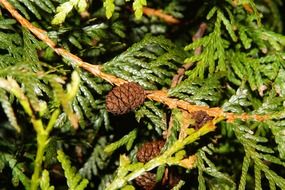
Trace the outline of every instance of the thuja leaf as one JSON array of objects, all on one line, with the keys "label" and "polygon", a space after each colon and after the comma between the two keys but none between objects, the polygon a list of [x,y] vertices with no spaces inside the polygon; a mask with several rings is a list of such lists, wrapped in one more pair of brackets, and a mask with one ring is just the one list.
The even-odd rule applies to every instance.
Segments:
[{"label": "thuja leaf", "polygon": [[128,134],[123,137],[119,140],[113,143],[112,143],[105,147],[104,151],[108,153],[112,153],[115,150],[124,145],[125,145],[127,150],[130,150],[135,139],[137,135],[137,130],[135,129]]},{"label": "thuja leaf", "polygon": [[1,105],[6,115],[7,116],[10,123],[14,128],[17,132],[20,132],[21,130],[20,126],[18,124],[17,119],[12,106],[11,103],[10,101],[9,103],[9,99],[5,93],[5,91],[1,90],[0,91],[0,99]]},{"label": "thuja leaf", "polygon": [[[204,163],[202,169],[203,167],[203,172],[208,174],[209,175],[218,179],[219,181],[220,179],[220,183],[224,183],[228,184],[231,188],[235,188],[236,185],[234,181],[225,173],[220,172],[216,166],[208,159],[204,151],[200,150],[199,152],[198,150],[198,156],[202,156],[201,157]],[[208,166],[204,165],[207,164]]]},{"label": "thuja leaf", "polygon": [[66,91],[64,90],[62,85],[58,83],[58,82],[55,78],[51,83],[52,86],[54,91],[55,101],[56,101],[62,105],[64,111],[68,117],[69,120],[73,127],[76,128],[78,127],[78,116],[73,112],[72,105],[72,101],[75,96],[76,96],[77,92],[79,89],[80,79],[79,75],[75,70],[72,74],[71,78],[71,82],[67,85],[67,89]]},{"label": "thuja leaf", "polygon": [[89,179],[93,178],[91,177],[100,175],[100,171],[105,169],[105,168],[109,163],[111,158],[104,150],[107,144],[107,141],[105,137],[102,137],[97,140],[97,144],[95,145],[91,154],[87,161],[85,162],[83,166],[79,171],[81,175]]},{"label": "thuja leaf", "polygon": [[276,90],[277,94],[281,96],[282,97],[284,97],[285,95],[285,71],[284,69],[280,69],[276,78],[274,82],[274,89]]},{"label": "thuja leaf", "polygon": [[144,39],[134,44],[124,52],[119,55],[115,57],[110,61],[104,64],[104,70],[109,73],[113,74],[129,81],[133,81],[138,83],[142,86],[147,89],[156,89],[160,86],[169,86],[171,82],[173,76],[178,68],[181,64],[185,57],[185,52],[174,44],[169,40],[161,36],[157,37],[146,35]]},{"label": "thuja leaf", "polygon": [[244,189],[246,186],[246,182],[247,182],[246,178],[249,166],[250,161],[252,160],[254,168],[255,174],[255,188],[260,189],[264,186],[261,182],[261,172],[263,172],[268,179],[271,187],[273,182],[274,184],[282,188],[285,183],[285,179],[274,172],[276,171],[271,170],[270,167],[263,162],[262,158],[265,158],[267,160],[271,160],[284,167],[282,162],[278,162],[278,160],[274,159],[274,156],[270,157],[270,154],[274,154],[274,151],[268,147],[258,144],[260,142],[267,142],[264,137],[260,138],[256,138],[254,132],[247,127],[243,125],[239,122],[229,125],[235,126],[234,131],[238,140],[244,147],[245,152],[244,163],[242,169],[242,174],[239,189]]},{"label": "thuja leaf", "polygon": [[276,142],[278,146],[277,146],[279,153],[281,159],[285,159],[285,128],[282,126],[284,126],[284,122],[283,121],[281,122],[277,122],[275,123],[271,122],[269,123],[270,127],[271,130],[274,136],[275,142]]},{"label": "thuja leaf", "polygon": [[104,0],[104,5],[103,3],[105,10],[106,8],[106,16],[108,19],[112,17],[110,16],[112,16],[115,9],[115,5],[114,0]]},{"label": "thuja leaf", "polygon": [[248,89],[246,88],[239,88],[238,90],[237,88],[236,94],[232,95],[229,99],[229,100],[224,103],[222,107],[225,111],[229,111],[237,113],[242,113],[246,107],[248,107],[252,106],[251,95]]},{"label": "thuja leaf", "polygon": [[222,72],[218,77],[218,75],[214,75],[204,80],[202,80],[199,78],[189,78],[183,81],[178,85],[174,88],[170,89],[168,93],[171,96],[173,96],[187,101],[193,103],[201,105],[216,105],[219,101],[221,98],[221,85],[219,79],[223,76]]},{"label": "thuja leaf", "polygon": [[46,170],[45,169],[42,173],[42,176],[40,180],[40,186],[41,190],[54,190],[54,186],[51,186],[50,183],[49,172]]},{"label": "thuja leaf", "polygon": [[163,132],[161,131],[166,129],[166,116],[165,112],[159,104],[156,104],[150,101],[147,101],[140,107],[135,111],[135,114],[137,121],[146,123],[147,124],[149,129],[155,129],[158,133],[162,133]]},{"label": "thuja leaf", "polygon": [[242,175],[241,173],[239,188],[237,189],[241,190],[245,189],[247,176],[248,171],[250,163],[251,159],[250,161],[250,156],[247,154],[244,158],[242,166]]},{"label": "thuja leaf", "polygon": [[143,6],[146,6],[147,2],[146,0],[134,0],[133,4],[133,8],[135,12],[135,15],[136,19],[140,19],[142,17],[143,11]]},{"label": "thuja leaf", "polygon": [[57,153],[57,158],[61,164],[62,167],[64,171],[65,176],[67,180],[67,184],[70,190],[82,190],[86,188],[88,184],[89,183],[87,179],[83,178],[82,178],[80,174],[76,172],[75,167],[72,167],[69,158],[60,150],[58,150]]},{"label": "thuja leaf", "polygon": [[1,155],[0,153],[0,171],[5,167],[3,166],[7,165],[11,168],[12,172],[12,182],[14,186],[18,186],[19,184],[20,181],[26,189],[29,189],[30,187],[30,181],[28,177],[24,174],[24,165],[20,163],[16,160],[14,156],[6,153],[2,153]]},{"label": "thuja leaf", "polygon": [[65,21],[65,19],[70,12],[71,12],[73,8],[77,9],[79,13],[85,11],[88,5],[86,0],[70,0],[68,1],[63,3],[59,5],[56,9],[57,14],[55,15],[53,21],[52,19],[52,24],[56,25],[61,24]]},{"label": "thuja leaf", "polygon": [[190,50],[194,50],[194,49],[203,47],[203,52],[202,50],[201,54],[195,55],[192,56],[187,58],[184,62],[188,63],[188,62],[192,63],[197,62],[197,63],[194,69],[187,71],[186,73],[189,77],[193,79],[197,77],[202,78],[202,79],[206,77],[205,74],[208,69],[209,73],[210,74],[214,74],[213,73],[222,71],[226,71],[226,65],[225,63],[226,59],[225,55],[226,55],[225,51],[228,47],[229,45],[229,41],[223,38],[222,35],[220,27],[221,27],[221,23],[222,21],[220,17],[218,17],[216,21],[214,31],[207,36],[201,38],[186,46],[185,49],[186,51]]}]

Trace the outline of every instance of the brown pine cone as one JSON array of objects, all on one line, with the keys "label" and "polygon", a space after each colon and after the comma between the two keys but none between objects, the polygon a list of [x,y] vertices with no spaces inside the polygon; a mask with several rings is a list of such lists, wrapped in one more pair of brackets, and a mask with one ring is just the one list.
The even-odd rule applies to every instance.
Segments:
[{"label": "brown pine cone", "polygon": [[135,109],[144,103],[145,98],[145,94],[144,90],[141,86],[136,83],[132,82],[128,83],[126,83],[116,87],[111,90],[106,97],[106,105],[107,111],[112,113],[116,115],[119,115],[124,114],[130,111]]},{"label": "brown pine cone", "polygon": [[[156,181],[156,171],[154,170],[145,173],[135,179],[136,184],[142,189],[147,190],[164,190],[173,188],[178,182],[180,178],[179,177],[175,171],[171,168],[166,167],[163,175],[163,179],[159,182]],[[139,161],[145,163],[156,157],[160,155],[161,150],[165,144],[165,140],[153,140],[155,141],[148,142],[143,144],[139,149],[136,155],[138,160]]]},{"label": "brown pine cone", "polygon": [[192,117],[195,121],[195,128],[196,130],[201,128],[205,123],[213,119],[214,118],[213,116],[209,116],[205,111],[194,111],[196,112],[191,112],[192,116]]},{"label": "brown pine cone", "polygon": [[141,162],[145,163],[149,161],[160,154],[160,152],[163,147],[165,143],[163,140],[156,140],[154,141],[148,142],[143,144],[139,149],[136,156],[137,156],[138,161]]},{"label": "brown pine cone", "polygon": [[150,172],[146,172],[136,178],[135,179],[136,184],[140,187],[145,190],[151,190],[155,189],[156,185],[157,185],[156,178],[156,174]]}]

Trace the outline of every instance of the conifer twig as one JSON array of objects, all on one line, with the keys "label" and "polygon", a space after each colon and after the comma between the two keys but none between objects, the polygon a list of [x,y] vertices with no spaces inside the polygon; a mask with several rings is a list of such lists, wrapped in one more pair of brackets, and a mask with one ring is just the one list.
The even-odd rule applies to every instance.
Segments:
[{"label": "conifer twig", "polygon": [[237,114],[225,112],[221,109],[223,108],[215,107],[210,108],[207,106],[193,105],[185,101],[173,98],[168,97],[167,92],[166,90],[160,90],[156,91],[148,91],[147,96],[148,99],[162,103],[166,105],[171,109],[178,108],[185,110],[189,112],[201,111],[205,111],[209,116],[212,116],[216,118],[219,117],[225,117],[225,118],[228,122],[232,122],[236,119],[246,120],[253,119],[259,121],[263,121],[268,119],[270,117],[267,115],[260,115],[252,114],[252,115],[245,113],[241,114]]},{"label": "conifer twig", "polygon": [[156,16],[165,21],[166,23],[171,24],[179,24],[180,22],[179,20],[175,18],[171,15],[169,15],[165,13],[161,10],[154,9],[146,7],[143,8],[143,13],[148,16]]},{"label": "conifer twig", "polygon": [[[112,84],[119,85],[128,82],[109,74],[102,72],[102,66],[98,65],[93,65],[83,61],[75,55],[62,48],[57,48],[55,43],[48,37],[47,32],[32,25],[29,21],[19,14],[17,10],[6,0],[0,0],[0,2],[11,14],[21,25],[29,30],[36,36],[50,47],[58,54],[69,60],[74,66],[80,67],[88,71],[94,75],[103,79],[107,81]],[[250,115],[245,113],[243,114],[225,113],[222,109],[217,107],[213,108],[210,108],[206,106],[193,105],[185,101],[172,98],[168,97],[167,91],[162,90],[158,91],[147,91],[147,97],[152,100],[165,104],[171,108],[178,108],[186,110],[190,112],[197,111],[205,111],[208,115],[216,117],[224,116],[227,121],[231,122],[236,119],[240,119],[244,120],[253,119],[260,121],[264,121],[270,117],[267,115]]]},{"label": "conifer twig", "polygon": [[[182,67],[177,70],[177,74],[173,77],[171,85],[172,88],[176,86],[180,83],[182,79],[185,72],[186,71],[194,64],[192,61],[191,63],[187,63],[182,66]],[[195,41],[203,36],[207,28],[207,24],[205,23],[201,23],[198,30],[197,31],[193,36],[192,39],[192,41]],[[197,55],[201,54],[202,48],[203,47],[199,47],[195,49],[194,54]]]},{"label": "conifer twig", "polygon": [[58,54],[62,56],[68,60],[76,66],[81,67],[93,74],[113,84],[118,85],[125,83],[126,81],[122,79],[118,78],[115,77],[115,76],[104,73],[101,70],[101,66],[97,65],[92,65],[83,61],[78,57],[75,55],[62,48],[57,48],[55,43],[51,40],[47,34],[47,32],[32,25],[29,21],[19,14],[17,10],[6,0],[0,0],[0,2],[11,14],[21,25],[29,30],[36,36],[41,40],[44,42]]}]

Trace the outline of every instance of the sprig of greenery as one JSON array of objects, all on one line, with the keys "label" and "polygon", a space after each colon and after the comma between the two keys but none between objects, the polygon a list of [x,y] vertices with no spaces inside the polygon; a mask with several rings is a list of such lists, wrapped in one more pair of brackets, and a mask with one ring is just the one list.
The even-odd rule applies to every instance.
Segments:
[{"label": "sprig of greenery", "polygon": [[[279,158],[274,156],[274,151],[273,149],[261,144],[268,142],[267,138],[260,136],[255,135],[253,131],[248,128],[240,123],[232,124],[234,127],[234,131],[238,140],[244,146],[245,154],[244,160],[242,168],[242,176],[241,174],[239,189],[244,189],[246,186],[246,177],[251,161],[254,163],[255,179],[255,187],[260,189],[262,188],[261,179],[261,172],[263,172],[265,176],[269,181],[271,188],[275,189],[275,185],[281,188],[285,185],[285,179],[270,169],[263,161],[271,162],[284,167],[285,163]],[[262,127],[261,125],[257,127]]]},{"label": "sprig of greenery", "polygon": [[55,9],[54,5],[51,0],[42,0],[34,1],[24,0],[20,1],[14,0],[10,0],[10,1],[25,17],[29,19],[31,18],[31,14],[30,16],[29,11],[31,12],[34,17],[35,15],[38,19],[42,19],[42,18],[41,14],[39,10],[40,10],[44,11],[48,13],[52,13],[56,10]]},{"label": "sprig of greenery", "polygon": [[88,184],[88,180],[84,178],[81,177],[80,174],[76,173],[76,172],[75,168],[71,166],[71,163],[69,159],[63,152],[63,151],[58,150],[60,151],[57,152],[58,156],[57,157],[62,166],[63,170],[64,170],[65,176],[67,180],[67,183],[70,190],[81,190],[85,189]]},{"label": "sprig of greenery", "polygon": [[28,177],[24,174],[23,170],[24,166],[23,164],[18,162],[14,156],[9,154],[3,153],[0,156],[0,171],[2,171],[5,166],[5,165],[9,165],[12,171],[12,177],[13,175],[12,182],[14,186],[18,186],[20,181],[26,189],[29,189],[31,184],[30,184],[31,182]]},{"label": "sprig of greenery", "polygon": [[59,5],[56,9],[56,16],[55,14],[53,21],[52,19],[52,24],[56,25],[61,24],[64,22],[67,16],[74,8],[80,13],[81,13],[87,9],[88,5],[88,1],[86,0],[70,0],[68,1],[63,3]]},{"label": "sprig of greenery", "polygon": [[135,129],[128,134],[123,137],[119,140],[113,143],[112,143],[105,147],[104,151],[110,154],[111,153],[115,150],[124,145],[125,145],[127,150],[129,151],[130,150],[137,135],[137,130]]},{"label": "sprig of greenery", "polygon": [[54,190],[54,186],[51,186],[50,183],[49,172],[47,170],[43,170],[42,175],[40,182],[40,186],[41,190]]},{"label": "sprig of greenery", "polygon": [[[181,138],[176,141],[164,151],[161,155],[156,157],[150,161],[144,164],[139,162],[132,163],[127,156],[123,155],[120,156],[120,165],[117,171],[117,175],[114,180],[106,189],[111,190],[117,189],[125,186],[127,182],[132,180],[146,171],[149,171],[155,168],[166,164],[170,166],[175,165],[181,166],[190,169],[195,166],[195,157],[189,157],[190,160],[193,159],[192,162],[185,162],[191,164],[186,164],[182,160],[186,157],[184,149],[186,145],[188,145],[196,141],[202,136],[207,134],[215,129],[215,124],[218,120],[214,121],[212,120],[205,124],[203,127],[196,131],[194,130],[189,130],[187,135],[185,138]],[[183,121],[179,120],[181,121],[174,124],[179,125],[175,128],[180,128]],[[181,113],[178,111],[174,117],[178,117]]]},{"label": "sprig of greenery", "polygon": [[[5,173],[0,175],[0,183],[7,183],[6,176],[11,176],[13,185],[21,185],[28,189],[53,189],[49,179],[57,170],[53,157],[57,148],[77,153],[73,163],[80,169],[80,174],[90,180],[89,188],[99,189],[114,188],[135,189],[131,181],[144,172],[157,168],[158,178],[162,177],[163,169],[166,165],[172,165],[186,176],[194,176],[198,178],[197,182],[191,180],[199,189],[218,188],[261,189],[267,186],[271,189],[281,188],[285,185],[282,169],[284,165],[284,97],[285,92],[284,79],[284,55],[285,38],[280,33],[282,28],[280,0],[269,1],[235,0],[201,2],[197,1],[148,2],[154,14],[169,13],[178,18],[184,18],[175,24],[165,23],[155,17],[142,17],[146,0],[136,0],[132,2],[135,17],[124,13],[131,7],[124,1],[105,0],[101,2],[82,0],[56,0],[22,1],[9,0],[28,21],[20,17],[11,18],[10,12],[14,17],[16,11],[0,11],[0,101],[2,108],[0,115],[5,121],[0,120],[0,168]],[[122,84],[121,78],[141,84],[147,91],[147,96],[151,97],[156,92],[165,92],[169,97],[159,97],[155,100],[161,102],[147,101],[126,119],[135,117],[140,123],[140,129],[137,124],[117,127],[117,121],[124,120],[124,116],[110,116],[105,109],[105,96],[112,86],[102,79],[115,84]],[[182,110],[176,108],[177,103],[184,103],[191,108],[199,108],[198,104],[211,115],[238,116],[246,120],[252,115],[250,121],[236,121],[230,120],[213,125],[217,118],[196,131],[190,127],[194,121],[187,106]],[[167,141],[159,156],[144,164],[136,162],[135,155],[139,144],[150,139],[162,138],[167,132]],[[87,182],[77,175],[68,158],[62,154],[61,160],[69,186],[81,188],[87,187]],[[183,62],[192,64],[177,87],[169,89],[173,76],[184,69]],[[201,19],[208,24],[204,37],[191,42],[191,37]],[[18,21],[30,30],[44,42],[48,42],[48,36],[58,45],[47,43],[53,48],[49,48],[30,34],[27,29],[20,29]],[[76,67],[84,62],[96,77]],[[182,188],[184,182],[187,188],[189,181],[183,179],[174,189]],[[167,98],[169,107],[163,105],[159,98]],[[255,121],[261,115],[268,119],[262,123]],[[54,54],[56,52],[64,56],[64,61]],[[231,158],[232,155],[240,155],[244,159]],[[111,75],[103,73],[106,78],[102,77],[101,68]],[[75,54],[82,58],[85,62],[78,60]],[[201,54],[194,53],[197,49],[201,49]],[[43,30],[31,27],[31,22],[35,26]],[[122,154],[117,162],[117,154]],[[0,0],[1,5],[8,1]],[[51,168],[52,172],[42,168]],[[61,188],[61,184],[53,188]],[[31,132],[31,126],[36,130]]]},{"label": "sprig of greenery", "polygon": [[[143,40],[133,45],[124,52],[110,61],[104,64],[104,70],[117,76],[129,81],[133,81],[138,83],[147,89],[155,89],[159,86],[169,86],[171,81],[172,77],[185,57],[185,53],[174,44],[170,41],[162,37],[163,36],[157,37],[147,35]],[[166,67],[168,69],[163,69]]]},{"label": "sprig of greenery", "polygon": [[[143,6],[146,6],[147,2],[146,0],[134,0],[133,5],[134,12],[136,19],[140,19],[142,17],[143,11],[142,12]],[[106,16],[108,19],[111,18],[115,10],[115,1],[113,0],[104,0],[104,7],[106,10]],[[130,0],[126,0],[124,1],[128,1]]]}]

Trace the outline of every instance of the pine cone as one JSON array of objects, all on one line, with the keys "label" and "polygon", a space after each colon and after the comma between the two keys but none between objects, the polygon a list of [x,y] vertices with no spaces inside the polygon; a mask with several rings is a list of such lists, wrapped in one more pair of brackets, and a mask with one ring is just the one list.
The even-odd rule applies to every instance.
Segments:
[{"label": "pine cone", "polygon": [[213,116],[209,116],[205,111],[196,111],[191,113],[192,115],[192,117],[195,121],[195,128],[196,130],[200,128],[207,122],[213,119],[214,118]]},{"label": "pine cone", "polygon": [[146,172],[136,178],[135,179],[136,184],[140,187],[145,190],[151,190],[155,189],[156,185],[157,185],[156,178],[156,174],[150,172]]},{"label": "pine cone", "polygon": [[106,105],[107,111],[112,113],[116,115],[124,114],[132,110],[133,110],[143,104],[145,99],[145,94],[144,90],[141,86],[136,83],[132,82],[128,83],[126,83],[116,87],[111,91],[110,91],[106,97]]},{"label": "pine cone", "polygon": [[143,144],[138,151],[136,156],[137,156],[138,161],[141,162],[145,163],[149,161],[160,154],[160,152],[163,147],[165,143],[163,140],[156,140],[154,141],[148,142]]},{"label": "pine cone", "polygon": [[[173,188],[178,182],[179,178],[172,168],[166,168],[163,175],[163,179],[159,182],[156,182],[156,177],[155,170],[153,171],[146,172],[140,176],[135,179],[136,184],[142,189],[147,190],[162,189],[164,190]],[[143,144],[139,149],[136,156],[137,156],[138,161],[145,163],[158,156],[166,141],[162,140],[156,140],[154,141],[148,142]]]}]

